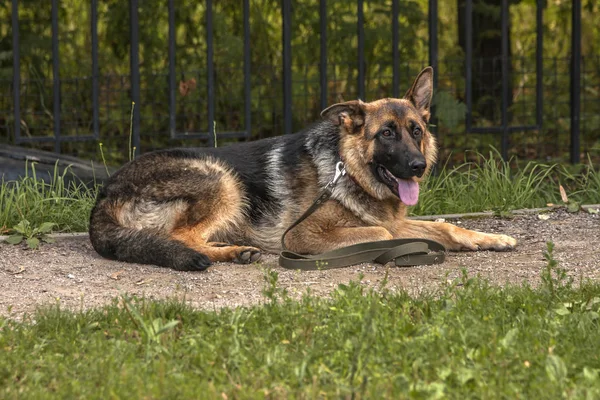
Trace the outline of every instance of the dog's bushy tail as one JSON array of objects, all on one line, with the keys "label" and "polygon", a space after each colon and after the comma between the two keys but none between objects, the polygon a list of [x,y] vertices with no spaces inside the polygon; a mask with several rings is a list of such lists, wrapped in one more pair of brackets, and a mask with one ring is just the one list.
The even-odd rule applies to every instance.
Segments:
[{"label": "dog's bushy tail", "polygon": [[188,247],[184,244],[154,230],[146,229],[134,229],[120,225],[105,201],[100,200],[91,212],[89,233],[92,245],[97,252],[105,258],[135,263],[152,264],[179,270],[205,270],[211,263],[207,256]]}]

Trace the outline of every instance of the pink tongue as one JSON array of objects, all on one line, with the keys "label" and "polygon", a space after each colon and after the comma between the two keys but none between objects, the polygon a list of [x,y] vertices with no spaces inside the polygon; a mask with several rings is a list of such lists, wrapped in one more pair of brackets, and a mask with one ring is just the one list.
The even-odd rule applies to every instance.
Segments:
[{"label": "pink tongue", "polygon": [[407,205],[411,206],[416,204],[418,200],[419,194],[419,184],[412,180],[398,179],[398,194],[402,202]]}]

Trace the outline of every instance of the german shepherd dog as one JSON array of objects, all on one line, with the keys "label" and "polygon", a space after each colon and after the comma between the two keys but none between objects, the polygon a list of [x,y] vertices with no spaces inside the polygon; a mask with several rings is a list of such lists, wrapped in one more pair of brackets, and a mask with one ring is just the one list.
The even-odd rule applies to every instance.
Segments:
[{"label": "german shepherd dog", "polygon": [[419,185],[436,161],[437,150],[435,138],[427,129],[432,95],[433,68],[427,67],[419,75],[403,99],[388,98],[366,103],[359,100],[332,105],[321,113],[323,120],[298,133],[218,148],[172,149],[148,153],[125,165],[106,182],[91,213],[90,238],[95,250],[104,257],[129,262],[153,264],[178,270],[204,270],[214,262],[252,263],[260,258],[261,251],[276,252],[281,250],[280,236],[310,205],[335,174],[336,165],[341,159],[347,172],[335,186],[332,196],[324,205],[287,235],[285,245],[293,252],[315,254],[358,243],[399,238],[425,238],[441,242],[448,250],[510,250],[516,245],[516,240],[510,236],[482,233],[463,229],[447,223],[407,220],[407,207],[418,203]]}]

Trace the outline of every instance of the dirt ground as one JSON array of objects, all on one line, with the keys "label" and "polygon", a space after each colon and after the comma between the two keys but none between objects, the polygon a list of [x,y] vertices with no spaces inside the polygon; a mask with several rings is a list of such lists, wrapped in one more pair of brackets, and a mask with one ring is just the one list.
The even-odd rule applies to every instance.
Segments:
[{"label": "dirt ground", "polygon": [[39,306],[60,303],[61,307],[77,310],[108,304],[114,297],[124,294],[141,296],[152,299],[179,298],[200,309],[211,309],[258,304],[265,300],[261,292],[265,286],[265,268],[270,267],[279,272],[279,286],[295,296],[300,296],[309,288],[313,294],[326,296],[340,283],[360,280],[363,285],[378,287],[389,269],[388,288],[393,290],[404,289],[414,294],[424,291],[433,291],[446,281],[460,278],[462,266],[473,276],[478,274],[496,284],[528,282],[537,283],[545,263],[543,256],[547,241],[555,242],[555,257],[571,276],[595,279],[600,279],[600,215],[583,212],[572,214],[559,210],[545,214],[549,219],[541,219],[538,214],[519,216],[512,219],[491,218],[454,220],[450,221],[464,227],[488,232],[509,234],[517,238],[520,243],[515,251],[500,253],[483,251],[479,252],[449,253],[446,262],[441,265],[404,268],[366,264],[334,270],[302,272],[285,270],[277,266],[277,255],[267,255],[256,265],[217,264],[202,272],[180,272],[146,265],[130,264],[107,260],[96,254],[86,236],[61,240],[51,245],[45,245],[37,250],[30,250],[21,245],[0,244],[0,315],[19,318]]}]

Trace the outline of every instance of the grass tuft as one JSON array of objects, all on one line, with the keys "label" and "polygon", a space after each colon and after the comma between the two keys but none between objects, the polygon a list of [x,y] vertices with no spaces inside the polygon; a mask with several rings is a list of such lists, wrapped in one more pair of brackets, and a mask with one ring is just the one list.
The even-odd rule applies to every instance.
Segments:
[{"label": "grass tuft", "polygon": [[516,209],[544,207],[548,203],[560,204],[559,182],[565,181],[571,193],[570,197],[581,204],[595,204],[600,202],[600,171],[596,171],[591,161],[582,167],[582,172],[572,174],[563,166],[529,162],[522,168],[513,157],[505,162],[496,150],[492,150],[487,157],[479,153],[476,154],[476,161],[468,162],[453,168],[442,168],[438,175],[428,177],[422,189],[419,203],[412,210],[413,215],[428,215],[488,211],[494,211],[499,214]]},{"label": "grass tuft", "polygon": [[596,169],[590,157],[588,157],[587,163],[582,165],[579,171],[573,173],[567,166],[560,166],[560,180],[564,182],[566,186],[570,189],[571,193],[570,197],[581,204],[587,203],[590,204],[600,204],[600,170]]},{"label": "grass tuft", "polygon": [[2,178],[0,189],[0,231],[5,231],[15,226],[24,220],[29,221],[34,228],[46,223],[55,223],[57,231],[72,232],[87,231],[89,215],[95,199],[97,190],[88,188],[82,184],[77,184],[75,179],[69,179],[70,169],[66,168],[61,173],[57,164],[49,184],[37,176],[34,163],[29,163],[26,168],[25,176],[16,181],[5,182]]}]

